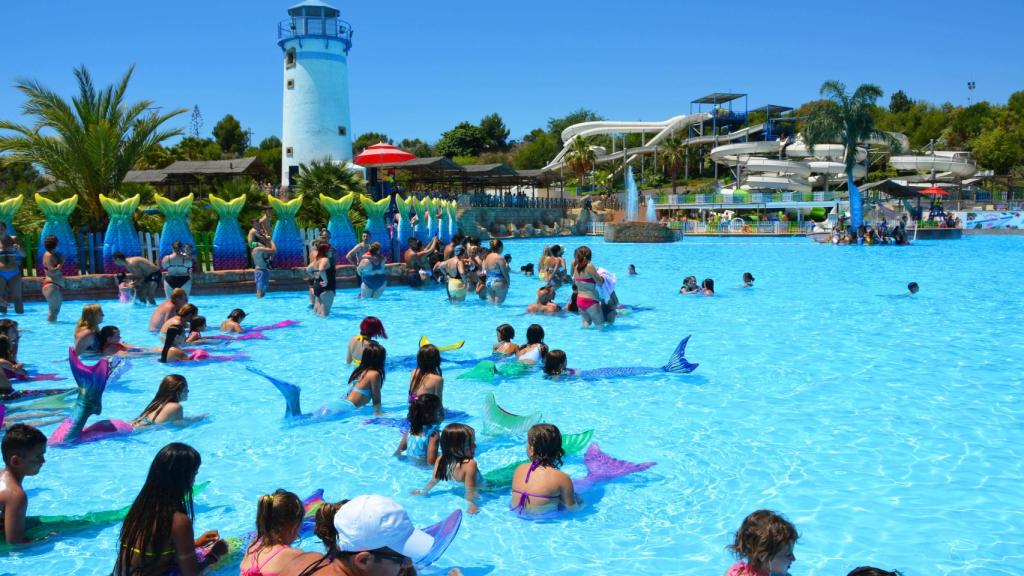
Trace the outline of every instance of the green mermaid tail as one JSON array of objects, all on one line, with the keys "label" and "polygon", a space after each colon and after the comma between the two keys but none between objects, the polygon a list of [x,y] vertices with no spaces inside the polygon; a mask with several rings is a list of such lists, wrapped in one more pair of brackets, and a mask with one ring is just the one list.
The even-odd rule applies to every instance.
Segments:
[{"label": "green mermaid tail", "polygon": [[19,195],[4,201],[0,201],[0,223],[6,224],[7,230],[8,236],[16,236],[16,231],[13,222],[13,218],[23,204],[23,196]]},{"label": "green mermaid tail", "polygon": [[506,378],[515,378],[523,375],[530,370],[532,366],[524,363],[514,361],[498,363],[492,360],[483,360],[469,370],[458,375],[456,379],[471,379],[492,382],[497,375]]},{"label": "green mermaid tail", "polygon": [[[486,480],[488,489],[499,488],[506,488],[511,486],[514,473],[517,467],[530,461],[526,460],[521,460],[483,474],[484,479]],[[590,444],[594,431],[588,430],[581,433],[564,435],[562,437],[562,447],[566,455],[576,454],[584,450]]]},{"label": "green mermaid tail", "polygon": [[237,217],[245,205],[245,195],[226,201],[210,193],[210,205],[219,217],[213,240],[213,261],[215,270],[235,270],[244,269],[248,266],[247,251],[244,237]]},{"label": "green mermaid tail", "polygon": [[429,242],[429,238],[426,214],[428,207],[424,199],[410,198],[409,203],[416,212],[417,223],[414,229],[414,234],[416,238],[425,244]]},{"label": "green mermaid tail", "polygon": [[428,214],[428,238],[438,237],[439,231],[438,211],[441,200],[434,198],[426,199]]},{"label": "green mermaid tail", "polygon": [[141,198],[138,194],[121,202],[100,193],[99,198],[102,207],[109,214],[109,223],[104,237],[103,250],[103,270],[107,273],[122,272],[122,268],[113,262],[113,254],[119,252],[128,257],[141,255],[141,245],[132,218],[139,205]]},{"label": "green mermaid tail", "polygon": [[349,193],[336,200],[321,193],[319,197],[321,206],[329,213],[328,229],[331,235],[330,243],[338,255],[344,256],[355,246],[356,242],[354,230],[350,218],[350,210],[355,197],[355,193]]},{"label": "green mermaid tail", "polygon": [[395,200],[399,216],[399,222],[397,232],[397,236],[400,253],[404,254],[405,250],[409,248],[409,241],[414,235],[409,216],[409,209],[412,204],[411,199],[404,199],[396,193]]},{"label": "green mermaid tail", "polygon": [[[48,236],[52,235],[57,237],[59,242],[59,252],[65,257],[61,272],[66,276],[77,275],[79,272],[78,249],[74,234],[68,222],[69,217],[77,205],[79,196],[75,195],[62,201],[55,202],[36,193],[35,200],[45,219],[40,237],[44,239]],[[37,251],[37,265],[40,277],[44,275],[42,267],[43,256],[45,252],[42,241]]]},{"label": "green mermaid tail", "polygon": [[382,253],[386,255],[390,254],[390,247],[391,245],[389,233],[384,216],[390,202],[390,198],[382,198],[381,200],[373,201],[364,196],[362,202],[366,212],[367,217],[366,232],[369,233],[371,241],[380,243],[383,249]]},{"label": "green mermaid tail", "polygon": [[485,398],[483,410],[483,433],[487,435],[515,435],[527,432],[529,428],[541,421],[543,417],[539,411],[526,416],[517,415],[506,411],[497,404],[494,394],[490,392]]},{"label": "green mermaid tail", "polygon": [[191,193],[177,200],[171,200],[159,194],[154,195],[157,206],[166,219],[161,232],[159,250],[159,259],[172,253],[172,246],[175,241],[194,246],[195,242],[188,223],[192,205],[195,196]]},{"label": "green mermaid tail", "polygon": [[275,266],[282,268],[305,266],[306,262],[305,246],[299,232],[296,220],[296,216],[302,204],[303,197],[299,196],[288,201],[283,201],[269,195],[267,199],[277,218],[272,237],[277,249],[274,259]]}]

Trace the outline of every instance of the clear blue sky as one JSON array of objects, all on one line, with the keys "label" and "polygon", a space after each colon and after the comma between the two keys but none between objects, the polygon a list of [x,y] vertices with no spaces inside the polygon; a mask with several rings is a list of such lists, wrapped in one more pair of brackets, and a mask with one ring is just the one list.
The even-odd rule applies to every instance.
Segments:
[{"label": "clear blue sky", "polygon": [[[747,92],[751,109],[764,104],[795,105],[814,98],[822,81],[835,78],[851,85],[873,81],[889,93],[901,88],[915,99],[966,104],[968,79],[978,83],[973,99],[1004,103],[1013,91],[1024,89],[1024,3],[1016,0],[959,2],[890,0],[855,2],[694,2],[681,0],[585,1],[331,1],[356,30],[349,60],[352,132],[382,131],[394,138],[417,137],[431,141],[462,120],[476,122],[491,111],[501,113],[514,138],[582,106],[596,111],[608,119],[657,120],[688,112],[690,100],[715,91]],[[296,0],[54,1],[2,1],[6,53],[0,61],[0,118],[19,119],[22,96],[11,87],[17,78],[31,77],[66,95],[73,93],[72,67],[85,63],[101,85],[116,80],[132,62],[137,66],[130,90],[132,99],[150,98],[164,108],[201,106],[207,135],[224,113],[234,114],[257,140],[281,133],[282,68],[275,27]],[[176,123],[188,127],[188,113]]]}]

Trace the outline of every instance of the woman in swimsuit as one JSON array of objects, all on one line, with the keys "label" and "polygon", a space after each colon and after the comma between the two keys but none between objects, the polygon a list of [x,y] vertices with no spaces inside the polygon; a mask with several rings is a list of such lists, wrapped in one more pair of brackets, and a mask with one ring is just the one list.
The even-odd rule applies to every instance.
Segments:
[{"label": "woman in swimsuit", "polygon": [[363,351],[368,343],[377,337],[387,339],[387,334],[379,318],[372,316],[367,316],[362,321],[360,325],[360,334],[349,340],[346,360],[346,364],[360,363]]},{"label": "woman in swimsuit", "polygon": [[22,279],[21,264],[24,254],[16,238],[7,235],[7,227],[5,223],[0,222],[0,313],[6,314],[9,302],[14,303],[15,313],[22,314],[24,310],[22,295]]},{"label": "woman in swimsuit", "polygon": [[387,281],[387,273],[384,257],[381,253],[381,244],[373,241],[357,267],[357,273],[361,278],[361,298],[379,298],[383,294]]},{"label": "woman in swimsuit", "polygon": [[498,239],[492,239],[490,246],[490,251],[484,259],[482,267],[486,275],[486,288],[488,301],[500,305],[505,301],[510,285],[510,272],[508,263],[502,255],[503,243]]},{"label": "woman in swimsuit", "polygon": [[465,251],[464,246],[455,246],[452,257],[442,261],[435,265],[434,269],[442,271],[447,278],[447,292],[450,303],[464,302],[468,287],[467,277]]},{"label": "woman in swimsuit", "polygon": [[468,514],[475,514],[480,511],[476,501],[478,494],[478,489],[484,485],[484,480],[474,457],[476,448],[475,439],[475,430],[466,424],[452,423],[445,427],[440,437],[441,455],[435,463],[432,478],[422,490],[413,490],[412,495],[427,495],[437,482],[450,480],[464,485]]},{"label": "woman in swimsuit", "polygon": [[578,292],[576,300],[584,328],[592,324],[600,328],[604,327],[605,319],[601,304],[601,300],[597,290],[598,284],[603,284],[604,280],[598,273],[591,261],[592,253],[588,246],[582,246],[576,249],[572,266],[574,282]]},{"label": "woman in swimsuit", "polygon": [[546,245],[543,249],[542,254],[537,264],[538,277],[541,281],[546,282],[548,281],[548,261],[551,257],[551,246]]},{"label": "woman in swimsuit", "polygon": [[515,355],[519,350],[519,346],[512,341],[515,337],[515,329],[509,324],[503,324],[497,327],[497,342],[491,347],[494,353],[508,356]]},{"label": "woman in swimsuit", "polygon": [[77,324],[74,332],[75,346],[75,352],[80,356],[89,353],[100,353],[99,333],[100,325],[104,317],[102,309],[99,304],[88,304],[83,307],[80,319]]},{"label": "woman in swimsuit", "polygon": [[556,244],[551,247],[549,257],[546,261],[546,282],[555,290],[570,280],[566,271],[566,264],[563,255],[563,251],[561,246]]},{"label": "woman in swimsuit", "polygon": [[191,253],[192,246],[175,240],[172,245],[172,253],[163,258],[161,264],[164,271],[163,281],[166,298],[170,299],[172,290],[176,288],[182,288],[189,296],[192,284],[192,273],[197,263]]},{"label": "woman in swimsuit", "polygon": [[294,493],[279,489],[272,494],[261,495],[258,501],[256,520],[256,538],[247,548],[240,566],[240,576],[279,576],[283,568],[305,552],[290,545],[297,539],[302,525],[305,512],[301,499]]},{"label": "woman in swimsuit", "polygon": [[[193,524],[195,518],[192,499],[193,484],[201,464],[201,457],[195,449],[183,443],[171,443],[162,448],[154,458],[144,485],[127,513],[120,532],[118,557],[113,572],[114,576],[129,576],[135,574],[164,574],[175,569],[182,576],[198,576],[202,571],[216,563],[228,551],[227,542],[220,540],[218,532],[212,529],[194,540]],[[203,548],[203,559],[197,557],[196,548]]]},{"label": "woman in swimsuit", "polygon": [[63,298],[62,291],[66,288],[62,271],[64,257],[57,249],[59,241],[55,235],[49,235],[43,241],[45,252],[43,256],[42,264],[45,277],[42,283],[41,290],[48,304],[49,311],[47,319],[50,322],[55,322],[62,306]]},{"label": "woman in swimsuit", "polygon": [[543,328],[538,324],[531,324],[527,330],[527,343],[518,349],[517,356],[517,360],[522,363],[532,365],[542,363],[548,352],[548,346],[543,342],[545,334]]},{"label": "woman in swimsuit", "polygon": [[386,351],[383,346],[372,340],[366,342],[361,355],[361,360],[358,367],[352,372],[348,381],[349,385],[345,398],[353,407],[358,408],[372,402],[374,408],[375,416],[383,415],[381,404],[381,391],[386,375],[385,371]]},{"label": "woman in swimsuit", "polygon": [[537,513],[576,508],[583,503],[576,495],[570,477],[559,469],[564,455],[561,433],[557,427],[551,424],[536,424],[529,429],[527,441],[527,454],[532,462],[522,464],[515,470],[512,485],[511,509],[518,513]]},{"label": "woman in swimsuit", "polygon": [[179,422],[185,419],[181,402],[187,401],[189,389],[187,381],[184,376],[177,374],[169,374],[163,378],[153,399],[132,423],[133,427],[137,429],[147,426]]},{"label": "woman in swimsuit", "polygon": [[427,344],[420,347],[416,357],[417,365],[412,374],[408,393],[410,403],[420,396],[429,393],[435,395],[443,400],[444,379],[442,374],[440,353],[437,347],[431,344]]},{"label": "woman in swimsuit", "polygon": [[307,266],[306,271],[312,282],[311,286],[314,299],[313,304],[313,313],[324,318],[329,315],[335,294],[335,279],[329,256],[330,245],[326,243],[319,243],[315,259]]}]

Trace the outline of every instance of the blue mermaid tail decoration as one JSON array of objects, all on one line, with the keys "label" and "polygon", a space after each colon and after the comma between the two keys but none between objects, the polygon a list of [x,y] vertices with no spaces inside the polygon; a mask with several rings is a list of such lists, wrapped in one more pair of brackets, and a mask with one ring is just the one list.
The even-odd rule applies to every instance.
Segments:
[{"label": "blue mermaid tail decoration", "polygon": [[78,397],[72,411],[72,416],[53,433],[48,441],[49,445],[53,445],[76,442],[82,434],[86,422],[90,416],[102,414],[102,396],[107,386],[113,381],[115,374],[119,372],[120,362],[118,358],[111,360],[107,358],[103,358],[91,367],[83,363],[75,352],[73,348],[69,348],[69,361],[71,372],[78,386]]},{"label": "blue mermaid tail decoration", "polygon": [[213,262],[215,270],[240,270],[248,267],[248,257],[246,243],[238,220],[238,216],[245,204],[245,195],[226,201],[210,193],[209,197],[211,208],[218,214],[218,221],[213,240]]},{"label": "blue mermaid tail decoration", "polygon": [[450,225],[449,236],[449,240],[455,236],[459,231],[459,227],[457,219],[457,210],[458,206],[457,201],[453,200],[449,202],[449,212],[450,217],[449,221]]},{"label": "blue mermaid tail decoration", "polygon": [[449,201],[441,200],[441,218],[439,226],[439,239],[446,244],[451,241],[451,215],[449,209]]},{"label": "blue mermaid tail decoration", "polygon": [[396,194],[395,198],[399,219],[397,234],[398,247],[399,251],[398,259],[400,259],[402,254],[409,248],[409,240],[414,237],[414,234],[408,214],[410,201],[403,198]]},{"label": "blue mermaid tail decoration", "polygon": [[13,221],[15,215],[20,209],[23,203],[23,196],[19,195],[12,198],[0,202],[0,222],[6,225],[8,236],[17,236]]},{"label": "blue mermaid tail decoration", "polygon": [[175,201],[158,194],[154,196],[158,208],[165,218],[160,237],[159,254],[159,260],[172,253],[172,244],[177,241],[194,247],[195,243],[194,238],[189,226],[189,218],[194,197],[191,193]]},{"label": "blue mermaid tail decoration", "polygon": [[296,220],[296,215],[302,204],[303,197],[299,196],[288,201],[283,201],[268,195],[268,202],[274,211],[277,218],[272,235],[273,240],[277,248],[277,252],[274,258],[275,267],[282,268],[300,267],[306,265],[306,249],[299,232]]},{"label": "blue mermaid tail decoration", "polygon": [[689,335],[680,341],[666,365],[659,367],[612,367],[578,371],[576,376],[585,380],[596,380],[643,375],[658,372],[671,372],[688,374],[694,371],[700,364],[688,362],[685,356],[685,351],[690,337]]},{"label": "blue mermaid tail decoration", "polygon": [[302,422],[312,422],[347,416],[357,410],[351,403],[344,399],[326,404],[318,409],[315,413],[303,413],[300,404],[300,398],[301,388],[297,386],[274,377],[254,367],[246,366],[246,369],[268,380],[284,397],[286,404],[286,419],[293,423]]},{"label": "blue mermaid tail decoration", "polygon": [[[68,220],[71,213],[77,205],[78,194],[57,203],[36,193],[35,198],[37,205],[45,218],[44,224],[40,236],[43,240],[49,235],[57,236],[59,243],[59,252],[65,257],[61,272],[66,276],[79,275],[78,246]],[[43,275],[42,263],[45,250],[41,241],[37,253],[37,264],[39,275]]]},{"label": "blue mermaid tail decoration", "polygon": [[336,200],[321,193],[319,198],[322,206],[329,214],[328,229],[331,235],[330,242],[336,253],[343,257],[356,245],[355,233],[350,218],[349,213],[356,193],[349,193]]},{"label": "blue mermaid tail decoration", "polygon": [[125,200],[121,201],[100,194],[99,199],[102,206],[109,216],[109,223],[104,237],[103,250],[103,270],[107,273],[122,272],[122,268],[113,262],[113,253],[122,252],[126,257],[141,256],[141,246],[138,235],[132,220],[132,216],[138,207],[141,198],[138,194]]},{"label": "blue mermaid tail decoration", "polygon": [[437,214],[439,204],[439,200],[433,198],[429,198],[424,200],[426,201],[428,208],[428,240],[438,236],[439,232],[439,224]]},{"label": "blue mermaid tail decoration", "polygon": [[417,222],[414,230],[414,234],[417,239],[425,244],[429,243],[429,233],[426,214],[428,208],[426,204],[426,199],[409,198],[409,202],[416,214]]},{"label": "blue mermaid tail decoration", "polygon": [[385,214],[391,199],[386,197],[380,200],[374,201],[364,196],[362,202],[366,212],[367,218],[365,231],[370,235],[371,242],[377,242],[381,244],[382,248],[382,253],[386,256],[390,256],[391,248],[391,242],[390,233],[387,225],[385,221]]}]

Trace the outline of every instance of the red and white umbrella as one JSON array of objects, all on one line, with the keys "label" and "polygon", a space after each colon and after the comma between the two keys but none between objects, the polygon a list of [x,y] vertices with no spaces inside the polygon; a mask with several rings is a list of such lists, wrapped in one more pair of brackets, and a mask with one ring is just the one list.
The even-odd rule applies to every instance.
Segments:
[{"label": "red and white umbrella", "polygon": [[381,142],[377,144],[370,146],[356,156],[353,162],[358,165],[366,167],[383,164],[404,162],[416,158],[416,156],[389,144]]}]

